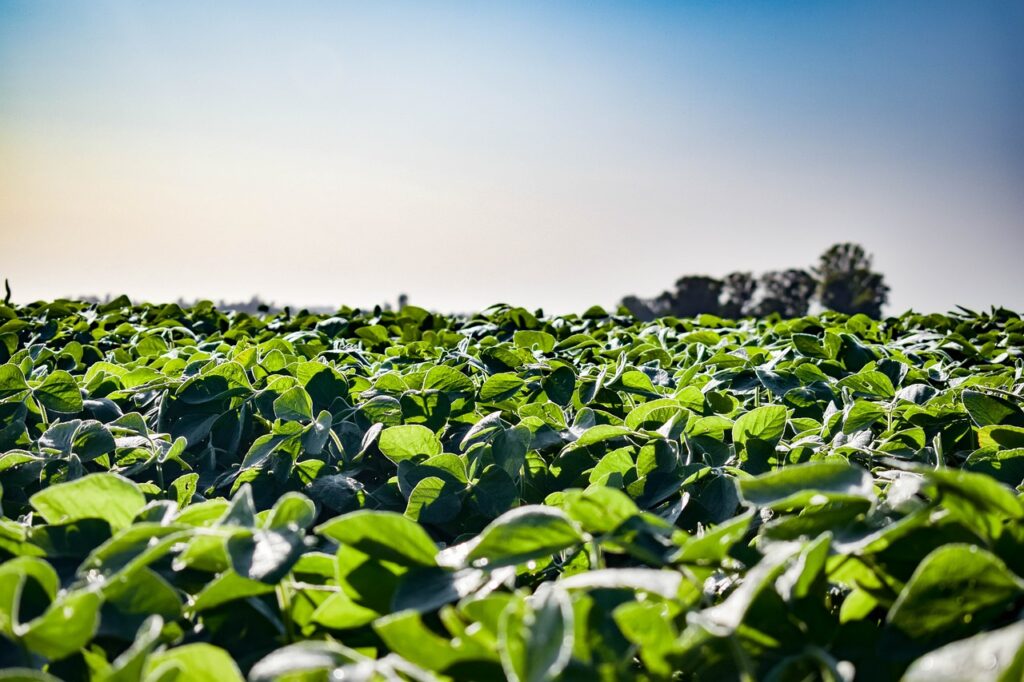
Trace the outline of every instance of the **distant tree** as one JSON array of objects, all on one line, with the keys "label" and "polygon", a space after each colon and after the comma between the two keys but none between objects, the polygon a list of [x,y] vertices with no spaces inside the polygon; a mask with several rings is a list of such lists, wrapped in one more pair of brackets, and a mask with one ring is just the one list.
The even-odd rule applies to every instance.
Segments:
[{"label": "distant tree", "polygon": [[832,246],[820,257],[818,266],[812,269],[818,280],[818,296],[821,303],[825,308],[848,314],[862,313],[874,318],[881,317],[881,307],[887,303],[889,288],[885,283],[882,274],[872,271],[872,259],[859,244],[841,243]]},{"label": "distant tree", "polygon": [[723,289],[723,281],[707,276],[685,276],[675,282],[676,290],[671,295],[671,314],[678,317],[691,317],[705,313],[720,314],[719,300]]},{"label": "distant tree", "polygon": [[758,317],[776,313],[788,318],[806,315],[810,301],[816,290],[817,282],[811,274],[801,269],[790,269],[782,271],[770,271],[762,275],[759,283],[760,295],[753,311]]},{"label": "distant tree", "polygon": [[646,322],[654,319],[658,316],[652,308],[649,301],[640,298],[634,295],[628,295],[622,299],[621,306],[625,307],[631,314],[639,320]]},{"label": "distant tree", "polygon": [[720,308],[720,316],[731,318],[739,318],[749,313],[757,288],[757,281],[751,272],[734,272],[729,274],[724,278]]}]

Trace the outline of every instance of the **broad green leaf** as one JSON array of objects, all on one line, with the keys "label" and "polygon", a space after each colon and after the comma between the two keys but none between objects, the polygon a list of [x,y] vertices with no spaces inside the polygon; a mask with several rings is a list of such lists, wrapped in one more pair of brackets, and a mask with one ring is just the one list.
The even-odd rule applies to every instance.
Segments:
[{"label": "broad green leaf", "polygon": [[1024,448],[1024,428],[1010,425],[989,425],[980,428],[978,432],[978,442],[981,447],[999,447],[1009,449]]},{"label": "broad green leaf", "polygon": [[265,527],[271,529],[278,529],[297,528],[306,529],[312,524],[316,517],[316,509],[314,504],[305,496],[300,493],[288,492],[281,496],[274,505],[266,521]]},{"label": "broad green leaf", "polygon": [[629,428],[624,426],[604,425],[595,425],[584,431],[574,443],[574,447],[581,448],[625,436],[631,435],[634,432]]},{"label": "broad green leaf", "polygon": [[190,379],[181,385],[177,391],[177,397],[186,404],[197,405],[220,401],[233,397],[251,394],[252,388],[243,366],[236,362],[226,362]]},{"label": "broad green leaf", "polygon": [[121,653],[111,664],[111,668],[99,677],[102,682],[134,682],[141,679],[147,657],[157,646],[164,623],[163,619],[157,615],[152,615],[147,618],[139,628],[134,640],[129,648]]},{"label": "broad green leaf", "polygon": [[55,598],[59,587],[58,575],[51,565],[41,558],[24,556],[12,558],[0,564],[0,633],[11,637],[19,620],[19,605],[25,580],[33,579],[51,601]]},{"label": "broad green leaf", "polygon": [[434,566],[437,547],[423,528],[413,521],[395,512],[361,510],[335,518],[316,528],[316,533],[344,545],[349,545],[370,556],[407,566]]},{"label": "broad green leaf", "polygon": [[645,666],[653,673],[667,680],[671,676],[673,667],[668,658],[674,641],[678,635],[671,622],[668,606],[662,603],[629,601],[617,607],[613,613],[614,621],[625,637],[639,649],[638,653]]},{"label": "broad green leaf", "polygon": [[408,518],[421,523],[445,523],[454,519],[458,514],[461,508],[461,501],[457,492],[451,484],[443,479],[435,476],[429,476],[419,481],[411,491],[405,513]]},{"label": "broad green leaf", "polygon": [[566,513],[589,533],[606,533],[615,529],[620,523],[640,512],[633,500],[623,492],[617,489],[600,486],[595,486],[582,491],[574,490],[566,491],[561,504]]},{"label": "broad green leaf", "polygon": [[536,346],[541,351],[545,353],[549,353],[554,350],[556,343],[555,337],[546,332],[534,330],[517,330],[513,336],[513,343],[518,347],[530,349]]},{"label": "broad green leaf", "polygon": [[20,393],[28,389],[29,387],[24,374],[20,368],[16,365],[8,363],[0,366],[0,399],[6,398],[14,394]]},{"label": "broad green leaf", "polygon": [[421,455],[432,456],[442,453],[441,443],[433,432],[425,426],[413,425],[392,426],[385,428],[380,434],[378,445],[383,454],[395,463]]},{"label": "broad green leaf", "polygon": [[950,544],[934,550],[921,561],[889,612],[887,622],[911,637],[924,639],[959,625],[990,619],[1024,592],[1024,582],[1008,570],[1003,562],[991,553],[976,546],[963,544]]},{"label": "broad green leaf", "polygon": [[880,371],[872,370],[851,375],[839,381],[838,386],[848,388],[855,393],[890,399],[896,395],[891,379]]},{"label": "broad green leaf", "polygon": [[160,678],[162,682],[167,680],[166,671],[173,670],[175,674],[169,679],[181,682],[245,682],[236,663],[227,652],[220,648],[206,643],[193,643],[175,647],[150,656],[146,664],[146,680],[159,671],[163,674]]},{"label": "broad green leaf", "polygon": [[31,651],[52,660],[57,660],[71,655],[86,645],[92,638],[99,623],[99,610],[102,605],[102,599],[95,591],[81,590],[69,593],[55,601],[45,613],[19,628],[20,637],[25,646]]},{"label": "broad green leaf", "polygon": [[748,463],[748,468],[757,473],[768,469],[768,460],[774,456],[775,449],[783,435],[787,421],[788,413],[785,407],[777,405],[768,405],[751,410],[738,418],[732,426],[732,437],[738,453],[742,454]]},{"label": "broad green leaf", "polygon": [[570,519],[562,511],[538,505],[530,505],[511,510],[493,521],[481,532],[465,559],[474,566],[491,568],[522,563],[547,556],[580,543],[584,539]]},{"label": "broad green leaf", "polygon": [[795,543],[787,543],[774,546],[759,563],[746,573],[740,586],[735,590],[721,603],[698,612],[692,612],[687,616],[688,621],[699,625],[716,635],[725,636],[733,634],[741,625],[755,599],[766,589],[770,589],[776,578],[784,572],[787,562],[801,550],[800,546]]},{"label": "broad green leaf", "polygon": [[227,549],[233,569],[241,576],[269,584],[276,584],[286,575],[305,548],[303,535],[293,530],[258,530],[252,533],[239,533],[230,538],[227,544]]},{"label": "broad green leaf", "polygon": [[824,501],[830,496],[849,496],[873,498],[873,482],[869,473],[858,467],[843,462],[822,461],[784,467],[753,478],[738,479],[739,492],[743,500],[755,506],[782,509],[803,506],[814,502],[816,496]]},{"label": "broad green leaf", "polygon": [[776,443],[781,439],[785,428],[787,417],[787,409],[781,406],[771,405],[754,409],[740,416],[733,425],[732,432],[734,442],[743,447],[751,440],[756,440],[771,444]]},{"label": "broad green leaf", "polygon": [[328,676],[333,670],[347,664],[366,660],[359,653],[336,642],[328,641],[303,641],[280,648],[270,653],[258,661],[249,672],[249,682],[276,682],[281,679],[317,679]]},{"label": "broad green leaf", "polygon": [[357,603],[349,596],[343,592],[335,592],[317,606],[310,617],[311,621],[325,627],[338,630],[355,629],[371,623],[380,616],[378,612]]},{"label": "broad green leaf", "polygon": [[461,661],[485,658],[493,653],[473,644],[473,639],[460,640],[461,647],[456,647],[454,642],[438,635],[424,624],[418,612],[406,610],[380,618],[373,625],[374,630],[389,649],[414,664],[430,670],[440,672]]},{"label": "broad green leaf", "polygon": [[274,416],[278,419],[289,421],[307,421],[312,420],[313,405],[312,400],[306,390],[300,386],[295,386],[282,393],[273,403]]},{"label": "broad green leaf", "polygon": [[843,432],[847,434],[851,434],[862,429],[869,427],[885,415],[885,411],[883,407],[877,404],[864,400],[857,400],[852,406],[845,419],[843,426]]},{"label": "broad green leaf", "polygon": [[[640,430],[656,431],[674,417],[681,416],[685,409],[676,399],[663,398],[643,403],[631,410],[625,420],[625,426],[635,431]],[[685,427],[687,419],[682,419],[677,422],[677,426],[680,430]]]},{"label": "broad green leaf", "polygon": [[79,413],[83,408],[83,401],[79,387],[74,378],[67,371],[57,370],[47,376],[39,386],[34,389],[33,393],[38,401],[49,410],[64,413]]},{"label": "broad green leaf", "polygon": [[671,599],[677,597],[683,577],[682,572],[644,568],[620,568],[592,570],[574,575],[558,581],[558,585],[564,590],[619,589],[626,589],[638,592],[648,592],[666,599]]},{"label": "broad green leaf", "polygon": [[901,682],[961,682],[967,680],[974,682],[1013,682],[1024,678],[1024,622],[1019,621],[1010,625],[948,644],[926,654],[912,662]]},{"label": "broad green leaf", "polygon": [[118,530],[127,527],[146,504],[146,499],[136,484],[116,474],[97,473],[69,482],[51,486],[33,495],[30,499],[32,506],[47,523],[57,524],[91,518],[102,519],[108,522],[113,530]]},{"label": "broad green leaf", "polygon": [[227,570],[206,584],[196,596],[192,608],[198,613],[238,599],[243,599],[268,593],[274,591],[274,586],[266,583],[244,577],[232,570]]},{"label": "broad green leaf", "polygon": [[495,402],[499,402],[510,399],[518,393],[526,383],[521,377],[513,373],[497,373],[487,378],[480,390],[480,400],[488,403]]},{"label": "broad green leaf", "polygon": [[500,622],[498,643],[502,666],[508,679],[514,682],[540,682],[556,679],[568,664],[571,657],[574,634],[572,605],[567,595],[556,585],[544,583],[528,598],[511,602],[505,611]]},{"label": "broad green leaf", "polygon": [[981,427],[1004,424],[1013,424],[1017,426],[1024,426],[1021,422],[1024,417],[1024,413],[1015,405],[1007,400],[976,391],[965,390],[962,395],[962,400],[965,408],[977,426]]},{"label": "broad green leaf", "polygon": [[1005,521],[1009,519],[1018,520],[1024,518],[1024,506],[1019,497],[1008,488],[989,476],[968,471],[943,469],[941,470],[926,470],[922,472],[928,484],[927,489],[934,490],[933,495],[939,498],[943,506],[953,511],[968,525],[981,529],[982,534],[995,539],[1001,535]]}]

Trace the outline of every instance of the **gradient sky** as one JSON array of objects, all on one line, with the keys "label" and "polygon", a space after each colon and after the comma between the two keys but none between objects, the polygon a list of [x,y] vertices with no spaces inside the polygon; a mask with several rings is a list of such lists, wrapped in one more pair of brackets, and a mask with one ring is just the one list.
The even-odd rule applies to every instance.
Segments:
[{"label": "gradient sky", "polygon": [[0,275],[11,279],[15,300],[111,292],[151,299],[264,297],[280,303],[373,305],[407,291],[412,303],[442,310],[469,310],[504,301],[561,312],[614,303],[624,294],[656,295],[680,275],[807,266],[833,241],[859,241],[869,250],[892,287],[890,311],[1024,304],[1024,2],[1006,0],[835,2],[365,2],[152,2],[0,0]]}]

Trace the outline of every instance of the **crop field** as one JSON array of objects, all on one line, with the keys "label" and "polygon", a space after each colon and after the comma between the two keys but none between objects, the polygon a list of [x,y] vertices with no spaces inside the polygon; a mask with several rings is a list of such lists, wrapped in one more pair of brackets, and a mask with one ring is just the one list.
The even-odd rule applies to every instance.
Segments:
[{"label": "crop field", "polygon": [[550,317],[502,305],[472,316],[447,317],[409,306],[397,311],[339,309],[334,315],[224,313],[211,305],[133,305],[123,298],[102,304],[60,300],[0,308],[0,680],[210,681],[255,680],[719,680],[1016,681],[1024,678],[1024,410],[1024,320],[1008,310],[872,319],[831,313],[792,319],[663,318],[646,323],[594,307],[581,316]]}]

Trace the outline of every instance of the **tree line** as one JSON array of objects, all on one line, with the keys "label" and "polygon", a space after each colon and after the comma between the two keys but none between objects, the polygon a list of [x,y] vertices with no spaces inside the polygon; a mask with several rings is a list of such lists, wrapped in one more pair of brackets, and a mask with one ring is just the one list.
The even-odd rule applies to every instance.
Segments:
[{"label": "tree line", "polygon": [[750,272],[733,272],[721,279],[700,275],[688,275],[677,280],[673,289],[665,291],[653,298],[644,299],[630,294],[620,303],[639,319],[648,320],[663,316],[690,317],[706,313],[731,318],[777,314],[783,317],[805,316],[814,301],[827,309],[849,314],[861,313],[873,318],[881,318],[882,306],[887,303],[889,289],[882,274],[872,270],[872,259],[859,244],[841,243],[832,246],[821,255],[817,264],[807,269],[794,268],[764,272],[758,276]]}]

